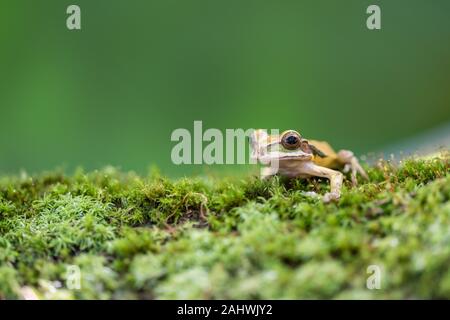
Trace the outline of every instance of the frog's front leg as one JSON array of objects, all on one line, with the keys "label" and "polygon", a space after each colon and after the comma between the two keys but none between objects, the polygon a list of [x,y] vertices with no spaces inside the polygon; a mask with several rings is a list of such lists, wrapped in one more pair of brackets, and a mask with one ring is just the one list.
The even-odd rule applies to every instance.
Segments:
[{"label": "frog's front leg", "polygon": [[343,164],[346,170],[350,169],[351,171],[351,177],[353,186],[357,186],[357,173],[359,173],[363,178],[367,180],[369,179],[367,174],[364,169],[360,165],[358,160],[351,151],[347,150],[340,150],[337,154],[337,158],[339,162]]},{"label": "frog's front leg", "polygon": [[278,171],[272,167],[264,167],[260,169],[260,178],[263,180],[265,180],[276,175]]},{"label": "frog's front leg", "polygon": [[311,176],[316,176],[325,178],[329,179],[330,183],[330,192],[325,194],[323,198],[323,202],[329,202],[334,200],[338,200],[340,197],[340,193],[343,181],[343,175],[341,172],[337,171],[324,167],[318,166],[311,162],[305,163],[302,167],[302,173]]}]

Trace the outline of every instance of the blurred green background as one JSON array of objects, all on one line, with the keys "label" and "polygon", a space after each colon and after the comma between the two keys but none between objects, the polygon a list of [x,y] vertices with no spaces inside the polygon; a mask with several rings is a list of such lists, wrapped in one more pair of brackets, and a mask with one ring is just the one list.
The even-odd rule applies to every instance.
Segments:
[{"label": "blurred green background", "polygon": [[[40,1],[2,0],[0,6],[0,173],[17,172],[21,169],[33,172],[63,166],[68,170],[80,165],[89,170],[109,165],[144,173],[151,164],[159,166],[164,174],[175,175],[191,174],[204,170],[198,166],[176,166],[171,163],[170,152],[175,143],[170,141],[171,132],[178,127],[192,129],[194,120],[203,120],[203,128],[263,128],[298,129],[305,137],[328,140],[338,148],[346,147],[360,154],[374,151],[448,122],[450,118],[450,0],[347,1],[203,0],[176,1],[168,0],[111,1],[101,0],[44,0]],[[371,31],[366,28],[366,9],[371,3],[380,5],[382,12],[382,31]],[[69,31],[66,27],[66,9],[69,4],[80,5],[82,13],[82,31]]]}]

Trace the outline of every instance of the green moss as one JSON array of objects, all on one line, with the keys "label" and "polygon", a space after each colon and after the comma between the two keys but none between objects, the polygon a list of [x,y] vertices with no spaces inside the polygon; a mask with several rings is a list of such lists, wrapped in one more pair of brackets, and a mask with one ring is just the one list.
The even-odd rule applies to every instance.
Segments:
[{"label": "green moss", "polygon": [[[275,298],[450,298],[450,181],[448,155],[430,160],[410,159],[398,165],[383,161],[367,169],[371,179],[354,188],[346,181],[340,203],[323,204],[321,199],[305,195],[305,191],[327,192],[327,181],[272,179],[264,182],[251,175],[241,178],[204,178],[169,180],[155,173],[146,178],[112,168],[89,173],[79,170],[70,177],[59,171],[32,176],[0,177],[0,298],[22,298],[31,291],[40,298],[49,299],[202,298],[211,299],[246,298],[266,299]],[[374,264],[382,269],[381,290],[366,289],[367,267]],[[79,290],[68,288],[68,268],[73,264],[81,271],[81,286]]]}]

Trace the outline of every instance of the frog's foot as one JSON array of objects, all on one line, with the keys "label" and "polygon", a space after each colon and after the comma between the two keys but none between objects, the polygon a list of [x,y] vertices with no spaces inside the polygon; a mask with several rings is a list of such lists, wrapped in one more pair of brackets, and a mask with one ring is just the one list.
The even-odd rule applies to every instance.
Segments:
[{"label": "frog's foot", "polygon": [[330,193],[326,193],[323,197],[323,202],[325,203],[329,203],[333,201],[338,201],[340,197],[340,194],[337,192],[328,192]]},{"label": "frog's foot", "polygon": [[314,198],[318,198],[320,197],[319,194],[315,193],[317,192],[311,191],[305,191],[300,193],[306,197]]},{"label": "frog's foot", "polygon": [[340,191],[342,186],[343,176],[341,172],[337,171],[324,167],[319,166],[312,163],[307,163],[302,168],[302,173],[311,176],[323,177],[330,180],[330,190],[332,191],[324,195],[323,200],[324,202],[337,201],[340,197]]},{"label": "frog's foot", "polygon": [[351,172],[351,178],[353,186],[355,186],[358,184],[357,177],[357,173],[359,173],[363,178],[367,180],[369,179],[367,174],[364,169],[360,165],[358,160],[351,151],[347,150],[340,150],[337,155],[340,162],[344,164],[344,172],[352,171]]},{"label": "frog's foot", "polygon": [[260,169],[260,179],[263,180],[267,180],[272,177],[276,175],[277,174],[277,170],[271,167],[264,167]]}]

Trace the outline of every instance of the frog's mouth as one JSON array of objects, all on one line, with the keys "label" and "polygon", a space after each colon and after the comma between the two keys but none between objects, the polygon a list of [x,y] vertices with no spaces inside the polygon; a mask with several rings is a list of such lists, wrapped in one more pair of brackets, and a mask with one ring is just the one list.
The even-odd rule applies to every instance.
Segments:
[{"label": "frog's mouth", "polygon": [[260,155],[259,161],[264,164],[268,164],[277,161],[289,161],[287,160],[294,161],[306,161],[311,159],[311,154],[306,153],[302,151],[285,152],[279,151],[273,151],[261,156]]},{"label": "frog's mouth", "polygon": [[299,160],[310,159],[311,157],[311,155],[300,150],[292,152],[279,152],[281,151],[272,152],[271,151],[270,156],[276,158],[280,160]]}]

